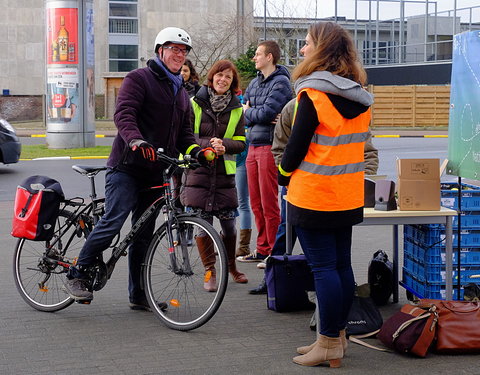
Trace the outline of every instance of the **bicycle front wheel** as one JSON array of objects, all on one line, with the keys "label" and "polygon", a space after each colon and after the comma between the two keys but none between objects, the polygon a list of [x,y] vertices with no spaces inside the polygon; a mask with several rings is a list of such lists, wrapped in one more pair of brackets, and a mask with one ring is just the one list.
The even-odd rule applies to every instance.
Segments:
[{"label": "bicycle front wheel", "polygon": [[[213,227],[202,218],[185,216],[177,218],[175,223],[171,227],[173,246],[170,246],[167,231],[167,224],[162,225],[156,232],[153,237],[146,256],[144,266],[144,281],[146,297],[155,315],[168,327],[176,330],[185,331],[196,329],[210,320],[221,305],[225,294],[228,281],[228,264],[226,252],[222,239]],[[216,277],[216,290],[210,293],[204,289],[204,283],[209,281],[212,277]],[[206,271],[204,264],[210,264],[209,271]]]},{"label": "bicycle front wheel", "polygon": [[81,249],[87,235],[86,228],[81,228],[73,221],[76,215],[63,209],[56,220],[53,238],[49,241],[33,241],[22,238],[18,240],[14,254],[13,270],[14,280],[18,291],[27,304],[40,311],[51,312],[63,309],[71,305],[75,301],[61,290],[68,267],[73,264]]}]

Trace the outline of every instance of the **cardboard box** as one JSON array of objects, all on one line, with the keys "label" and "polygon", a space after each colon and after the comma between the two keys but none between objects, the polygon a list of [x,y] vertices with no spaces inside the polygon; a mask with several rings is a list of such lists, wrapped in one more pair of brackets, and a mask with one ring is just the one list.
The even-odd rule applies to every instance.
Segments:
[{"label": "cardboard box", "polygon": [[398,181],[397,186],[399,210],[409,210],[413,211],[426,210],[440,210],[440,163],[439,159],[397,159]]}]

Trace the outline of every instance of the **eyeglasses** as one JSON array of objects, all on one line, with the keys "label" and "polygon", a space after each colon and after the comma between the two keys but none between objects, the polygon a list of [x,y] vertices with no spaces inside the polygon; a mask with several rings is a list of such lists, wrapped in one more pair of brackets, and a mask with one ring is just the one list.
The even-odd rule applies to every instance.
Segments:
[{"label": "eyeglasses", "polygon": [[176,46],[165,46],[162,48],[171,49],[173,53],[177,54],[181,53],[182,55],[187,56],[189,54],[190,50],[188,49],[183,49]]}]

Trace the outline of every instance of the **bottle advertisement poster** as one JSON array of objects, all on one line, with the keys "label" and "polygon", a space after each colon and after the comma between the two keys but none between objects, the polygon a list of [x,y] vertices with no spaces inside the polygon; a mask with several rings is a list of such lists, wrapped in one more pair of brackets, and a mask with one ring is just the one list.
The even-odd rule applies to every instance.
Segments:
[{"label": "bottle advertisement poster", "polygon": [[47,64],[78,64],[78,8],[47,8]]},{"label": "bottle advertisement poster", "polygon": [[47,87],[47,111],[48,119],[53,122],[69,122],[74,118],[77,113],[79,97],[79,73],[77,68],[57,68],[48,68]]}]

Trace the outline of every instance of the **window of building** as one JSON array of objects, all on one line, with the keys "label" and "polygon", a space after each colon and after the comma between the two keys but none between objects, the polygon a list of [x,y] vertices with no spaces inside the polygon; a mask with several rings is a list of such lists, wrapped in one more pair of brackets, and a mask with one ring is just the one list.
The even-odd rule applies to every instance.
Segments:
[{"label": "window of building", "polygon": [[374,41],[363,41],[363,61],[364,65],[375,65],[377,62],[377,50],[378,52],[378,64],[390,64],[395,62],[395,43],[390,41],[378,41],[378,51],[377,48],[377,43]]},{"label": "window of building", "polygon": [[110,0],[109,5],[109,72],[126,72],[138,68],[138,44],[139,40],[138,35],[138,0]]},{"label": "window of building", "polygon": [[109,13],[110,17],[137,17],[137,4],[127,3],[116,3],[110,2],[110,4]]}]

